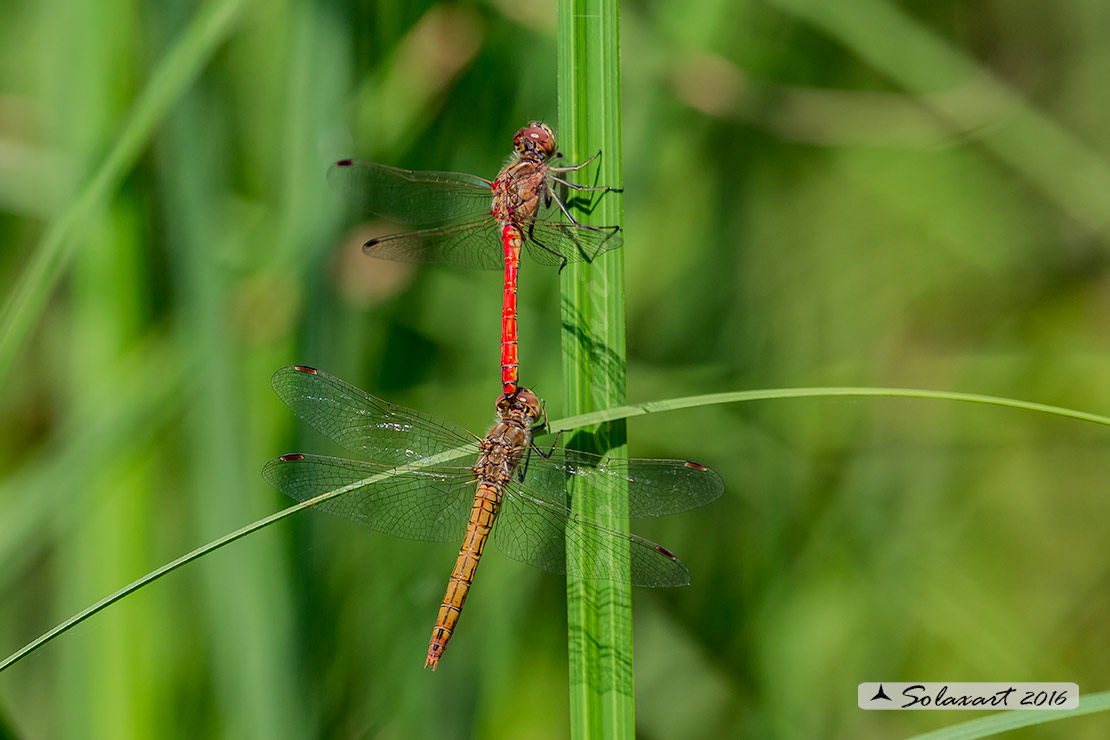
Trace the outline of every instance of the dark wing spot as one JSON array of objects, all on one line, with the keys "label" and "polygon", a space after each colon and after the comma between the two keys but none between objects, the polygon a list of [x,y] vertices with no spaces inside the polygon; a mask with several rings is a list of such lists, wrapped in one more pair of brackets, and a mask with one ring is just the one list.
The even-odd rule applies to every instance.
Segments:
[{"label": "dark wing spot", "polygon": [[291,453],[289,454],[281,455],[278,459],[284,462],[303,460],[306,457],[302,454],[298,453]]},{"label": "dark wing spot", "polygon": [[318,374],[318,371],[314,368],[307,366],[296,365],[292,367],[296,371],[309,374]]},{"label": "dark wing spot", "polygon": [[659,552],[673,561],[677,560],[676,556],[668,550],[661,546],[657,545],[656,544],[655,549]]},{"label": "dark wing spot", "polygon": [[350,166],[353,164],[353,160],[349,159],[344,159],[336,162],[336,166],[344,167],[346,166]]},{"label": "dark wing spot", "polygon": [[686,467],[696,470],[700,472],[704,472],[708,471],[708,467],[699,463],[691,461],[686,461],[685,464]]}]

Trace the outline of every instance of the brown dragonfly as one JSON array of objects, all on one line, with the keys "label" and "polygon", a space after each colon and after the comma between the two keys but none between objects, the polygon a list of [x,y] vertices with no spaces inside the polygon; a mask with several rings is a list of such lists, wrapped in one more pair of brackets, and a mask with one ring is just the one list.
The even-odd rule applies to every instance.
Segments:
[{"label": "brown dragonfly", "polygon": [[[425,667],[435,668],[455,628],[487,537],[509,557],[547,571],[587,579],[630,580],[635,585],[655,588],[689,584],[689,570],[670,551],[650,541],[571,511],[567,484],[580,479],[598,496],[626,495],[629,518],[661,516],[692,509],[717,499],[724,492],[722,479],[706,466],[686,460],[613,458],[567,449],[538,450],[531,438],[547,421],[538,397],[527,388],[501,395],[497,402],[498,422],[483,439],[446,420],[387,402],[323,372],[303,365],[279,369],[271,381],[276,393],[299,417],[364,461],[296,453],[275,458],[263,468],[264,479],[297,501],[306,501],[346,486],[351,490],[316,507],[393,536],[417,541],[463,541],[431,639]],[[585,556],[568,558],[568,547]],[[609,557],[615,551],[628,557]]]}]

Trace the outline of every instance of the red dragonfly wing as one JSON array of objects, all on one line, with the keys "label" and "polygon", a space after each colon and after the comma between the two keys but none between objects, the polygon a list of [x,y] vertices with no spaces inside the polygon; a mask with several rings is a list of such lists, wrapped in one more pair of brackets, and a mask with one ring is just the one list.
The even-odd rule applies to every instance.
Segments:
[{"label": "red dragonfly wing", "polygon": [[[501,227],[495,219],[488,215],[480,219],[412,232],[393,234],[371,240],[364,245],[364,251],[369,256],[403,262],[440,264],[461,267],[485,269],[502,269],[504,257],[501,239]],[[534,221],[523,229],[525,248],[531,258],[543,265],[559,267],[568,262],[591,261],[604,252],[622,245],[621,233],[615,228],[581,226],[566,222]]]},{"label": "red dragonfly wing", "polygon": [[592,261],[602,253],[620,247],[623,241],[619,227],[596,227],[564,222],[538,219],[523,230],[526,251],[531,258],[543,265],[560,267],[566,262]]},{"label": "red dragonfly wing", "polygon": [[[364,246],[365,253],[377,258],[416,263],[431,263],[483,269],[500,269],[503,265],[500,226],[491,215],[493,196],[490,181],[465,173],[405,170],[365,161],[342,160],[329,167],[327,181],[351,203],[362,210],[404,225],[442,225],[434,228],[373,239]],[[622,245],[620,229],[577,225],[565,220],[554,200],[540,208],[539,218],[522,226],[528,254],[542,265],[561,266],[567,262],[591,261],[603,252]]]},{"label": "red dragonfly wing", "polygon": [[365,253],[372,257],[402,262],[439,264],[459,267],[485,269],[502,269],[504,260],[499,224],[487,214],[483,219],[411,232],[394,234],[370,240],[363,247]]},{"label": "red dragonfly wing", "polygon": [[522,225],[527,250],[530,256],[541,264],[560,267],[567,262],[591,261],[604,252],[619,248],[623,243],[621,229],[617,226],[595,226],[581,224],[568,220],[563,204],[569,202],[559,196],[559,191],[564,188],[549,177],[545,185],[549,189],[537,208],[534,219],[530,224]]},{"label": "red dragonfly wing", "polygon": [[329,167],[327,181],[352,204],[363,210],[400,224],[436,224],[489,212],[492,207],[491,182],[465,173],[405,170],[371,162],[355,160],[340,160]]}]

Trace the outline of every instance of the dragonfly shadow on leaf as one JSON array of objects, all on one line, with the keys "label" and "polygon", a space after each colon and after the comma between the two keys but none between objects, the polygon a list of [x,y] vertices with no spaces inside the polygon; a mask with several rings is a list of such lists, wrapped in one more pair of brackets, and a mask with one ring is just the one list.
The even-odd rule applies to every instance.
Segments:
[{"label": "dragonfly shadow on leaf", "polygon": [[570,296],[564,296],[562,302],[562,329],[573,336],[580,350],[586,357],[585,362],[593,369],[596,384],[604,383],[612,386],[620,383],[624,373],[624,359],[602,339],[600,333],[593,328],[589,321],[585,320],[572,301]]},{"label": "dragonfly shadow on leaf", "polygon": [[592,214],[603,201],[604,193],[574,193],[565,187],[562,196],[563,201],[568,209],[575,210],[587,215]]}]

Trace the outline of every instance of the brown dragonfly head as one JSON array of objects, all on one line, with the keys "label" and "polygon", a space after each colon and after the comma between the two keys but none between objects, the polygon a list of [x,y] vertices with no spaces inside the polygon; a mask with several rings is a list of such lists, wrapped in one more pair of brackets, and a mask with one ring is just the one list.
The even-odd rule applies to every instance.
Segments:
[{"label": "brown dragonfly head", "polygon": [[528,126],[519,130],[514,136],[514,147],[519,156],[525,159],[532,159],[544,161],[553,155],[556,149],[556,141],[552,130],[545,122],[531,121]]},{"label": "brown dragonfly head", "polygon": [[537,431],[545,426],[547,419],[543,403],[531,390],[524,388],[518,388],[514,393],[502,394],[497,401],[497,411],[500,419],[504,422],[515,420],[525,428],[533,431]]}]

